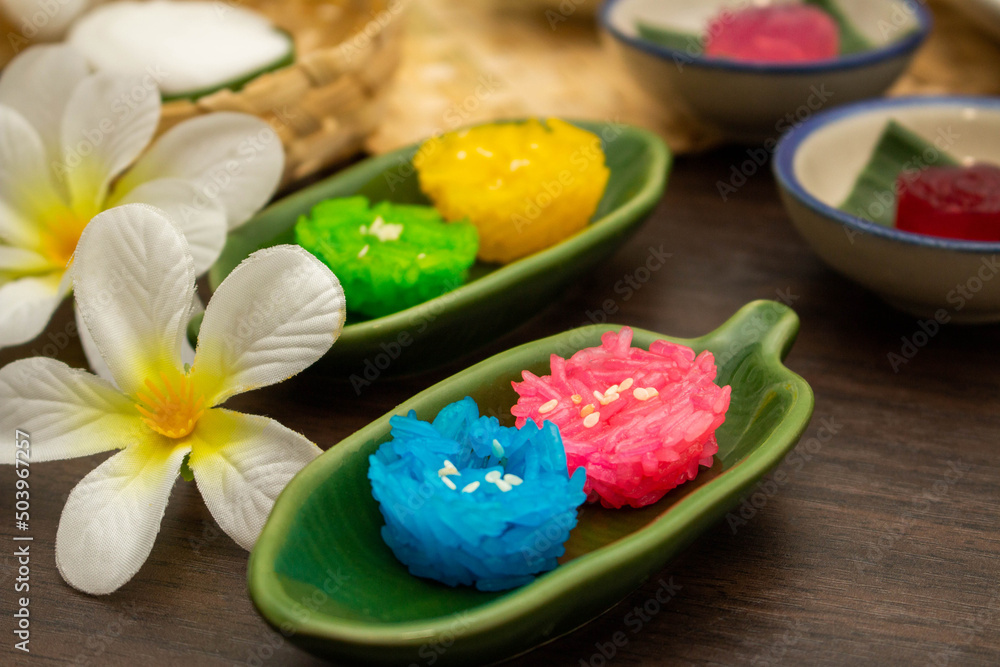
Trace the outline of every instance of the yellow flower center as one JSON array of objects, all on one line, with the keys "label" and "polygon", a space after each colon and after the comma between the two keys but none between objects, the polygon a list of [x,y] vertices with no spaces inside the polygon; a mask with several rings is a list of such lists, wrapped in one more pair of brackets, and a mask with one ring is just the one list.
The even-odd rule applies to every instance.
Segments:
[{"label": "yellow flower center", "polygon": [[81,236],[90,219],[86,216],[80,216],[67,212],[48,221],[42,234],[40,252],[56,266],[63,267],[67,266],[71,259]]},{"label": "yellow flower center", "polygon": [[205,411],[205,397],[195,393],[195,387],[187,375],[179,375],[172,384],[166,373],[161,373],[159,379],[163,387],[147,378],[145,383],[149,393],[139,391],[136,395],[140,402],[135,405],[141,416],[142,421],[155,431],[169,438],[181,438],[190,434]]}]

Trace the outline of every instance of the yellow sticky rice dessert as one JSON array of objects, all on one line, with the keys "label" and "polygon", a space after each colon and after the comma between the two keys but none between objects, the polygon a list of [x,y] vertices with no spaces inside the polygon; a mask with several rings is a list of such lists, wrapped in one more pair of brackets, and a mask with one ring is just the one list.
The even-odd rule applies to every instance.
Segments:
[{"label": "yellow sticky rice dessert", "polygon": [[507,263],[546,248],[576,233],[587,225],[602,197],[609,175],[599,136],[558,119],[532,120],[491,124],[453,132],[429,140],[422,145],[413,161],[418,173],[420,187],[447,221],[468,220],[478,228],[480,238],[478,260],[493,263]]}]

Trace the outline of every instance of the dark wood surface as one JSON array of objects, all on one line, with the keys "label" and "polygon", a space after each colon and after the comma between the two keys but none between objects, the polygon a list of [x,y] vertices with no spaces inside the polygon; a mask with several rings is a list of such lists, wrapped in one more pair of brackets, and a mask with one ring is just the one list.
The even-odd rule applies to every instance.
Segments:
[{"label": "dark wood surface", "polygon": [[[509,664],[516,665],[657,665],[661,664],[842,665],[879,664],[936,665],[1000,664],[1000,393],[1000,327],[945,327],[896,373],[887,358],[920,328],[914,318],[891,311],[872,295],[828,270],[796,235],[779,202],[769,171],[757,174],[726,202],[718,196],[715,184],[746,156],[734,149],[677,161],[667,195],[648,224],[614,257],[537,318],[474,356],[475,361],[508,347],[588,322],[588,315],[607,299],[618,300],[616,321],[684,337],[711,331],[749,299],[784,297],[800,315],[803,329],[786,363],[813,385],[816,413],[803,441],[744,509],[745,522],[725,521],[713,527],[646,585],[587,626]],[[56,571],[53,549],[59,514],[70,490],[104,456],[32,466],[31,657],[13,651],[13,472],[0,468],[0,586],[2,605],[0,664],[159,665],[312,665],[320,663],[270,630],[254,610],[246,591],[246,553],[218,530],[192,483],[177,482],[151,557],[135,578],[111,597],[88,597],[69,588]],[[451,367],[408,379],[382,378],[360,396],[316,370],[234,401],[235,408],[272,416],[327,448],[410,396],[468,364],[462,359]],[[613,286],[645,262],[650,246],[661,246],[673,257],[627,300]],[[0,354],[0,364],[42,349],[46,337],[64,330],[71,312],[64,306],[42,340]],[[660,609],[652,601],[662,581],[673,582],[677,594]],[[82,366],[82,353],[74,339],[57,356]]]}]

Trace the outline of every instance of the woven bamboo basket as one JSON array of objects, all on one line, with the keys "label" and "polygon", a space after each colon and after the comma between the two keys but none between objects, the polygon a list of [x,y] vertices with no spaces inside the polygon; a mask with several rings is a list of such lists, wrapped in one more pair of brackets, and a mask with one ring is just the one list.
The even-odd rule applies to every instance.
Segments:
[{"label": "woven bamboo basket", "polygon": [[[257,11],[294,37],[295,61],[289,66],[260,75],[237,90],[221,90],[196,99],[167,101],[163,106],[158,134],[183,121],[205,113],[224,110],[252,113],[268,122],[282,141],[287,155],[283,186],[352,156],[362,148],[363,141],[377,126],[385,112],[384,93],[397,67],[401,52],[401,27],[409,0],[222,0],[227,3]],[[0,18],[4,40],[0,63],[5,63],[25,45],[21,28],[5,18]]]}]

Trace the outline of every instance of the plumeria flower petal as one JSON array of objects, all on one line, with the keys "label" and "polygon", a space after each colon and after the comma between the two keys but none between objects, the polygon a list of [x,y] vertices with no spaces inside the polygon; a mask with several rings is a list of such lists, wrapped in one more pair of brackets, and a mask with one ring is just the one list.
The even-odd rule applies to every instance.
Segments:
[{"label": "plumeria flower petal", "polygon": [[173,486],[184,458],[191,448],[183,443],[164,443],[150,437],[133,444],[111,457],[86,476],[71,492],[62,513],[56,537],[56,564],[63,578],[75,588],[94,595],[111,593],[129,581],[144,563],[152,549]]},{"label": "plumeria flower petal", "polygon": [[[90,72],[84,60],[74,48],[62,44],[29,49],[6,65],[0,78],[0,104],[16,111],[31,123],[45,143],[46,154],[55,156],[61,153],[61,128],[65,109],[76,87]],[[43,87],[37,82],[47,82]]]},{"label": "plumeria flower petal", "polygon": [[63,267],[69,259],[72,249],[67,253],[61,245],[61,233],[71,215],[67,202],[55,187],[46,159],[45,147],[38,133],[20,113],[8,107],[0,106],[0,241],[7,245],[39,251],[50,259],[54,267]]},{"label": "plumeria flower petal", "polygon": [[121,174],[151,142],[159,122],[161,104],[158,90],[153,86],[144,86],[142,77],[104,72],[98,72],[83,79],[73,91],[61,124],[62,162],[57,168],[68,184],[74,211],[81,215],[91,217],[103,208],[111,181]]},{"label": "plumeria flower petal", "polygon": [[305,437],[268,418],[243,414],[223,409],[209,411],[202,419],[207,433],[228,433],[225,440],[200,441],[193,447],[190,465],[199,489],[209,510],[224,532],[245,549],[251,550],[264,525],[277,497],[294,475],[319,454],[318,448]]},{"label": "plumeria flower petal", "polygon": [[[69,584],[91,594],[111,593],[136,574],[152,548],[174,482],[185,456],[207,505],[222,529],[244,548],[252,548],[277,496],[294,474],[322,452],[314,443],[268,418],[237,413],[217,406],[233,394],[287,379],[322,357],[339,336],[345,321],[345,299],[340,283],[327,267],[297,246],[279,246],[251,254],[222,284],[207,306],[194,361],[189,370],[180,362],[185,328],[194,303],[195,265],[182,232],[158,209],[144,204],[127,204],[96,215],[79,240],[72,271],[78,311],[118,386],[50,359],[32,358],[0,368],[0,430],[28,432],[42,460],[75,457],[115,449],[122,449],[84,478],[70,494],[55,539],[58,570]],[[0,463],[13,463],[13,453],[4,450]]]},{"label": "plumeria flower petal", "polygon": [[[176,375],[183,371],[180,356],[181,342],[185,335],[195,288],[195,269],[186,241],[162,211],[140,204],[131,204],[113,208],[100,215],[106,224],[87,227],[80,239],[73,274],[77,307],[117,386],[128,395],[145,389],[146,379],[159,379],[161,374]],[[140,219],[143,224],[131,224]]]},{"label": "plumeria flower petal", "polygon": [[[213,369],[216,374],[204,386],[207,401],[219,405],[233,395],[280,382],[300,372],[318,360],[330,346],[329,332],[343,327],[342,311],[345,303],[340,283],[319,260],[299,246],[279,246],[255,252],[253,262],[245,261],[236,268],[216,291],[208,305],[202,322],[192,373],[198,373],[202,368]],[[330,310],[330,303],[338,305],[335,311]]]},{"label": "plumeria flower petal", "polygon": [[199,199],[197,187],[193,182],[177,178],[165,178],[142,183],[121,199],[120,203],[145,203],[163,210],[185,236],[194,261],[195,272],[199,275],[205,273],[219,257],[227,239],[226,210],[218,200],[207,199],[196,205],[191,205]]},{"label": "plumeria flower petal", "polygon": [[50,273],[42,276],[21,278],[7,282],[0,287],[0,347],[24,344],[33,339],[43,330],[54,312],[69,291],[69,282],[64,275]]},{"label": "plumeria flower petal", "polygon": [[[138,439],[147,431],[135,417],[136,411],[133,402],[105,380],[47,357],[34,357],[13,362],[0,371],[0,424],[17,424],[16,429],[32,434],[31,462],[40,462],[79,457],[122,448]],[[0,464],[14,464],[14,448],[4,447],[0,455]]]},{"label": "plumeria flower petal", "polygon": [[116,196],[123,196],[142,182],[163,178],[180,178],[194,182],[207,197],[221,201],[227,213],[230,229],[237,227],[248,219],[268,201],[280,182],[283,171],[283,149],[277,134],[264,122],[252,116],[231,112],[217,112],[186,121],[167,131],[135,165],[116,187]]},{"label": "plumeria flower petal", "polygon": [[[264,121],[250,115],[232,112],[210,114],[176,125],[143,155],[159,123],[161,101],[152,79],[108,72],[89,73],[79,52],[67,45],[31,46],[10,62],[0,75],[0,286],[10,288],[13,301],[3,306],[27,317],[0,319],[0,348],[30,340],[42,332],[57,304],[68,292],[52,292],[67,270],[84,229],[96,214],[120,204],[145,203],[165,211],[187,237],[196,273],[201,274],[215,262],[224,246],[227,230],[245,221],[273,195],[283,171],[284,157],[280,139]],[[95,356],[87,354],[95,369],[102,367]],[[96,347],[85,343],[85,351]]]}]

